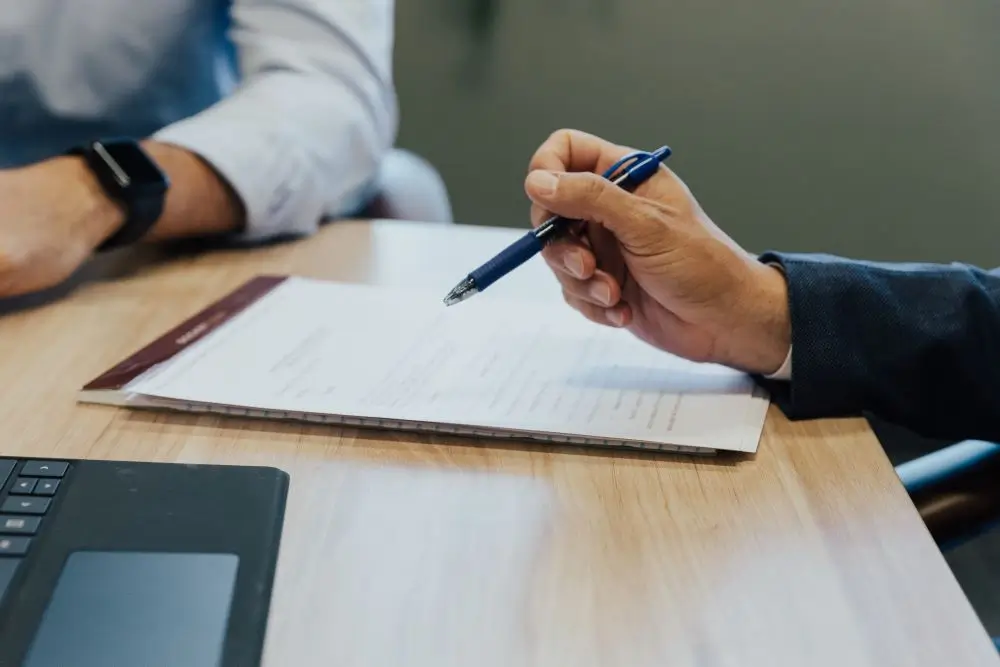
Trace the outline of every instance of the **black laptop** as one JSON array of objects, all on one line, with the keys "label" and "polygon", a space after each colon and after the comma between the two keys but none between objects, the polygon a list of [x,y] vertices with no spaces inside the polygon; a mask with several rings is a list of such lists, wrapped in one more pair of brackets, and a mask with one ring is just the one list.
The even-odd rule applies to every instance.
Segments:
[{"label": "black laptop", "polygon": [[0,667],[252,667],[260,663],[288,487],[288,475],[273,468],[69,460],[18,460],[0,457]]}]

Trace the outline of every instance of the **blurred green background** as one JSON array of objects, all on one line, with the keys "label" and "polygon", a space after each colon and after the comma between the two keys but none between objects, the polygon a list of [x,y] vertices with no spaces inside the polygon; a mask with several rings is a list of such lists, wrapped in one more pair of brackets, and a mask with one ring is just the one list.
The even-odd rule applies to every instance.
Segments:
[{"label": "blurred green background", "polygon": [[751,250],[822,251],[876,259],[955,260],[997,266],[1000,215],[1000,4],[994,0],[876,0],[723,2],[719,0],[397,0],[396,74],[402,113],[399,145],[418,151],[437,165],[449,185],[457,218],[462,222],[518,226],[527,224],[522,182],[528,157],[549,132],[563,126],[581,128],[642,149],[669,143],[676,151],[670,165],[683,176],[715,220]]}]

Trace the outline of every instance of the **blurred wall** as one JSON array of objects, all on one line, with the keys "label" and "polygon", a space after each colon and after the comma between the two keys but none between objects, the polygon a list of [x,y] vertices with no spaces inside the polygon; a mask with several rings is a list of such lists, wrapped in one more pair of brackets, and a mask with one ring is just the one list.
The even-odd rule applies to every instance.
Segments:
[{"label": "blurred wall", "polygon": [[551,130],[570,125],[645,149],[669,142],[676,152],[671,161],[719,224],[752,250],[822,251],[880,259],[957,260],[1000,266],[1000,4],[994,0],[758,0],[751,2],[708,0],[397,0],[396,72],[403,116],[399,144],[422,153],[440,168],[450,187],[457,217],[464,222],[519,226],[527,224],[522,182],[529,154]]}]

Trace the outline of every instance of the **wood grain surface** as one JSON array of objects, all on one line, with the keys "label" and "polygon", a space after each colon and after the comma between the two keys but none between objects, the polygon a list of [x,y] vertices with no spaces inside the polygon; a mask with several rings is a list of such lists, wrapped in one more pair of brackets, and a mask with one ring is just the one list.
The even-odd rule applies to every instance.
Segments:
[{"label": "wood grain surface", "polygon": [[[1000,660],[864,420],[791,423],[772,407],[758,455],[704,459],[665,455],[627,454],[227,418],[132,411],[76,404],[76,393],[83,383],[255,274],[276,272],[380,284],[423,284],[445,292],[461,275],[513,238],[510,230],[361,221],[332,224],[313,239],[267,248],[145,260],[104,281],[94,273],[65,299],[0,317],[0,453],[11,455],[279,465],[293,476],[265,656],[268,667],[448,667],[469,666],[776,667],[997,666]],[[554,308],[565,307],[539,260],[493,289],[551,293]]]}]

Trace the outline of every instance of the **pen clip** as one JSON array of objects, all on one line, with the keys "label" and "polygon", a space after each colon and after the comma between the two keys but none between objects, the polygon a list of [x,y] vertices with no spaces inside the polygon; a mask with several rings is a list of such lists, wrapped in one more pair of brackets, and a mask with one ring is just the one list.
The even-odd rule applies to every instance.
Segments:
[{"label": "pen clip", "polygon": [[604,176],[607,180],[614,181],[626,175],[630,169],[634,166],[636,162],[642,159],[643,154],[635,154],[627,157],[615,164],[605,172]]}]

